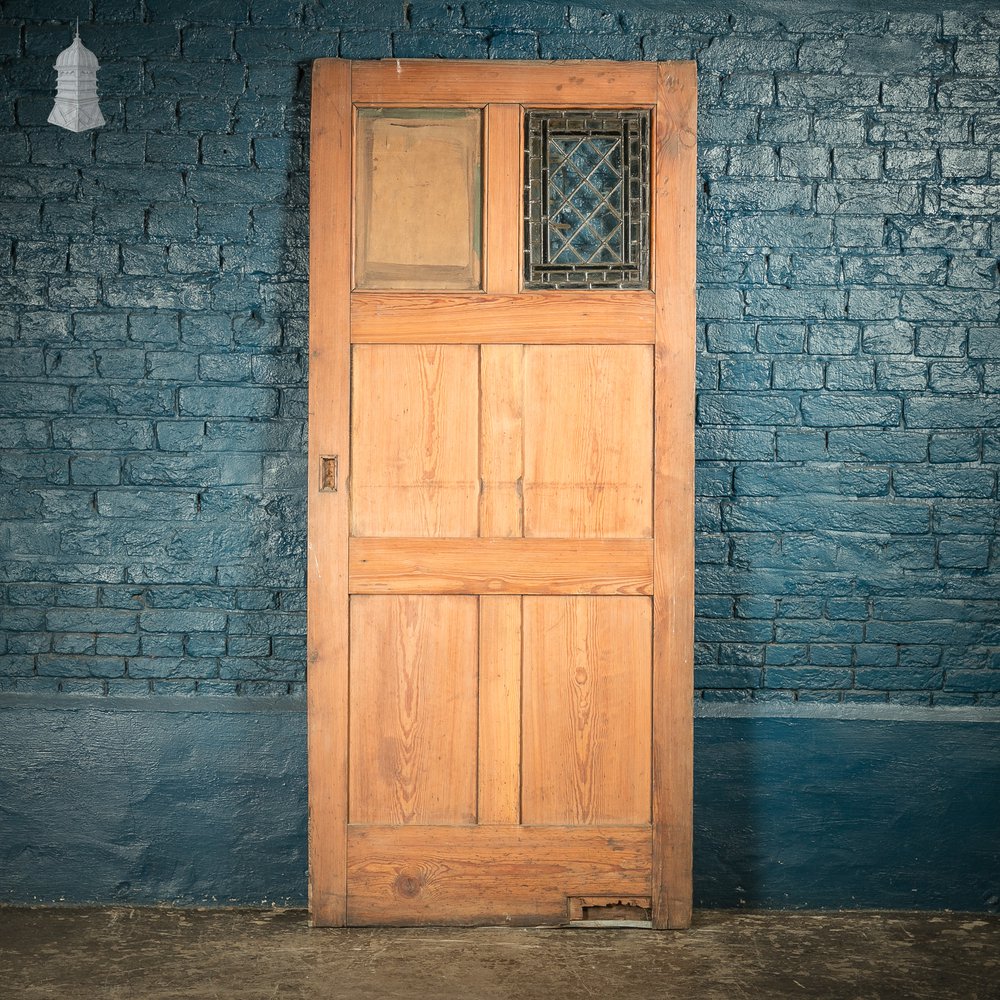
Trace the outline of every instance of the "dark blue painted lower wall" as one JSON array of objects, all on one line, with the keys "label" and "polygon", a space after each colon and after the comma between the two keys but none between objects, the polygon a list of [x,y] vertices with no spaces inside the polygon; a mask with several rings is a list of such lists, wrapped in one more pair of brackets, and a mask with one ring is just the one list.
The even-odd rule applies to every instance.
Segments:
[{"label": "dark blue painted lower wall", "polygon": [[[75,699],[11,700],[0,706],[0,901],[19,903],[139,903],[304,905],[306,896],[306,785],[305,716],[300,703],[221,701],[208,712],[182,700]],[[874,718],[868,709],[832,716],[827,708],[805,715],[701,717],[696,721],[695,900],[702,907],[856,908],[860,907],[996,909],[1000,895],[1000,723],[976,721],[966,710],[898,710],[892,718]]]}]

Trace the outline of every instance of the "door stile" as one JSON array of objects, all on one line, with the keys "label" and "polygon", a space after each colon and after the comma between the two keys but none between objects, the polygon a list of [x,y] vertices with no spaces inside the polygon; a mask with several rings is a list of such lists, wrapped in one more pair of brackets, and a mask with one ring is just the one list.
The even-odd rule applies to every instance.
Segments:
[{"label": "door stile", "polygon": [[[310,364],[308,462],[308,564],[307,629],[308,669],[309,902],[312,924],[319,926],[344,926],[347,918],[348,693],[349,633],[348,560],[349,529],[350,385],[351,200],[352,178],[352,116],[349,61],[325,60],[314,63],[312,106],[323,110],[311,118],[310,267],[322,279],[310,281]],[[324,459],[335,472],[332,479],[323,475]]]},{"label": "door stile", "polygon": [[654,391],[653,799],[653,927],[682,928],[690,925],[692,882],[694,533],[694,425],[696,197],[696,148],[697,80],[694,62],[659,64],[653,147],[654,207],[652,262],[657,304]]}]

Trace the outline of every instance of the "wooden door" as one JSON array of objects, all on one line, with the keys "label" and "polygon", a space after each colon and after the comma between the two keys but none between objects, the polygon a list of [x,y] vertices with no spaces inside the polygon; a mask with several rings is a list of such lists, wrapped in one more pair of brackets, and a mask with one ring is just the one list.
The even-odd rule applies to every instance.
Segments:
[{"label": "wooden door", "polygon": [[691,910],[694,270],[696,81],[694,63],[321,61],[314,64],[311,189],[308,628],[310,907],[314,924],[558,924],[596,918],[649,917],[655,927],[685,927]]}]

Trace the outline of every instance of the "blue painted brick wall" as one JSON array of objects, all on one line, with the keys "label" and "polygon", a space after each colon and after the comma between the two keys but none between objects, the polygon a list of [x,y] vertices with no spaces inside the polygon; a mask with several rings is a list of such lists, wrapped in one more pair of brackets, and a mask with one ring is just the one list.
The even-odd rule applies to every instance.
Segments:
[{"label": "blue painted brick wall", "polygon": [[[1000,462],[1000,300],[996,278],[1000,236],[1000,20],[995,13],[822,15],[796,3],[780,16],[654,12],[639,4],[607,10],[536,3],[380,3],[339,0],[91,0],[3,0],[0,16],[0,380],[0,692],[300,696],[304,682],[305,474],[308,143],[310,60],[321,57],[698,59],[700,74],[697,685],[704,700],[852,701],[1000,705],[1000,628],[997,469]],[[76,136],[46,125],[54,88],[53,62],[81,13],[83,41],[98,54],[105,129]]]}]

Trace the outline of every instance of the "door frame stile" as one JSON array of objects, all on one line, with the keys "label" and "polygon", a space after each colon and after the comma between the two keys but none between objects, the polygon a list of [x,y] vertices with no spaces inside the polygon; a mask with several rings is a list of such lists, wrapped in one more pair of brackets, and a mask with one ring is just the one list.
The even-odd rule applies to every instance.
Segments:
[{"label": "door frame stile", "polygon": [[654,401],[653,794],[653,837],[652,920],[654,928],[684,928],[690,926],[692,887],[694,520],[694,384],[696,321],[695,286],[697,147],[697,70],[694,61],[658,63],[654,148],[653,275],[656,298]]},{"label": "door frame stile", "polygon": [[[350,61],[324,58],[313,64],[310,191],[310,274],[309,311],[310,369],[308,447],[308,510],[307,665],[309,821],[309,910],[313,926],[346,925],[347,851],[349,600],[348,596],[350,371],[351,219],[352,191],[352,141],[353,123]],[[338,455],[339,488],[321,490],[321,458]]]}]

